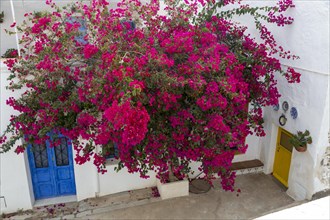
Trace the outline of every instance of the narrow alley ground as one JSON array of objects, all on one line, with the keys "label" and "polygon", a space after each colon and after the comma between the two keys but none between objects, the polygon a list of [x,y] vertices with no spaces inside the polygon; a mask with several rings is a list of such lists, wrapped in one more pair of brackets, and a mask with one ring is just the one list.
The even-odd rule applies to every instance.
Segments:
[{"label": "narrow alley ground", "polygon": [[263,174],[248,174],[238,176],[236,182],[236,186],[242,190],[238,197],[236,193],[226,192],[221,189],[218,181],[215,181],[215,187],[205,194],[191,194],[187,197],[184,197],[160,201],[148,204],[113,211],[100,214],[86,216],[85,219],[248,219],[255,218],[285,208],[300,204],[302,202],[296,202],[285,193],[286,189],[277,183],[272,176]]},{"label": "narrow alley ground", "polygon": [[236,192],[225,192],[220,186],[219,180],[214,180],[214,187],[209,192],[202,194],[190,194],[189,196],[166,200],[162,200],[155,195],[155,188],[149,188],[119,193],[101,197],[88,199],[78,202],[45,206],[36,208],[32,210],[5,217],[5,219],[25,219],[29,220],[40,219],[145,219],[253,219],[257,218],[266,219],[330,219],[330,202],[329,191],[324,193],[320,196],[314,198],[314,201],[295,201],[286,194],[286,188],[279,183],[272,175],[266,175],[262,173],[249,174],[239,175],[236,180],[236,188],[240,188],[241,192],[238,196]]}]

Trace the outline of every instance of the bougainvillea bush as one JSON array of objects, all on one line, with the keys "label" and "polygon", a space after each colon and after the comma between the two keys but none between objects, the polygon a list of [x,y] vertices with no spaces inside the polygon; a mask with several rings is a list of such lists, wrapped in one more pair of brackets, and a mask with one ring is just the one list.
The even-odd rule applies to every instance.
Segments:
[{"label": "bougainvillea bush", "polygon": [[[291,0],[281,0],[274,6],[252,7],[233,0],[216,1],[212,0],[164,0],[164,9],[160,10],[159,1],[153,0],[149,3],[142,3],[138,0],[124,0],[115,8],[111,8],[106,0],[92,0],[89,5],[82,2],[74,3],[64,8],[60,8],[50,1],[46,1],[50,8],[47,12],[26,14],[26,21],[17,29],[22,33],[20,58],[7,60],[7,65],[12,72],[10,90],[26,88],[24,94],[19,99],[11,98],[6,103],[21,113],[11,118],[10,124],[1,139],[1,148],[4,152],[14,147],[17,153],[24,152],[28,144],[45,142],[52,136],[60,133],[71,139],[76,152],[75,160],[79,165],[92,160],[100,172],[104,173],[107,154],[113,151],[115,143],[118,147],[118,170],[125,167],[131,172],[139,172],[142,178],[147,178],[149,170],[154,170],[162,181],[167,181],[171,172],[181,179],[190,171],[189,164],[193,161],[201,162],[200,170],[205,173],[205,178],[212,178],[213,174],[219,174],[224,189],[233,190],[235,174],[229,170],[235,153],[246,151],[245,139],[248,134],[265,135],[262,126],[262,107],[278,104],[279,93],[276,87],[275,75],[283,75],[290,83],[299,82],[299,74],[291,68],[283,69],[278,59],[297,59],[276,43],[266,24],[271,23],[281,26],[291,24],[293,19],[285,16],[286,11],[294,6]],[[247,28],[233,21],[239,15],[254,17],[255,27],[261,33],[257,41],[246,33]],[[23,145],[15,145],[16,141],[24,138]],[[59,143],[52,143],[54,148]],[[226,6],[234,3],[234,7]]]}]

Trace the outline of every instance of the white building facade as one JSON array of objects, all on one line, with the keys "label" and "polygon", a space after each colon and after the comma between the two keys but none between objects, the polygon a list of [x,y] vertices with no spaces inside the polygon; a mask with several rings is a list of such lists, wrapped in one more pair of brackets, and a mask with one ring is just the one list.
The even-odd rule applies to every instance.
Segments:
[{"label": "white building facade", "polygon": [[[290,11],[291,16],[295,18],[294,24],[284,28],[273,28],[277,41],[285,48],[300,56],[300,60],[292,61],[283,61],[283,65],[295,67],[302,75],[300,84],[289,84],[282,78],[278,78],[278,87],[281,94],[280,107],[277,111],[270,107],[264,109],[264,116],[266,136],[262,138],[252,136],[246,137],[249,148],[245,154],[235,156],[234,162],[258,159],[264,163],[264,173],[271,174],[276,168],[274,164],[279,142],[278,137],[279,132],[283,131],[294,134],[296,131],[308,129],[311,133],[313,142],[304,153],[298,152],[293,149],[290,153],[287,182],[287,193],[296,200],[311,199],[312,195],[322,190],[329,189],[329,156],[326,152],[330,153],[329,140],[329,86],[330,82],[329,47],[329,1],[301,1],[297,0],[295,9]],[[129,174],[125,169],[117,173],[113,169],[116,163],[109,161],[107,165],[108,172],[100,175],[92,162],[81,165],[72,164],[74,176],[75,193],[68,199],[79,201],[88,198],[148,187],[156,186],[156,179],[154,174],[148,179],[141,179],[138,174]],[[0,170],[1,174],[0,185],[1,206],[0,213],[7,213],[14,212],[20,209],[31,209],[38,202],[33,187],[30,159],[27,153],[18,155],[12,151],[0,155]],[[8,98],[14,96],[19,96],[19,92],[13,93],[5,89],[9,72],[1,60],[0,89],[0,109],[1,134],[5,129],[11,115],[16,113],[5,103]],[[7,36],[4,32],[4,28],[9,28],[13,21],[10,1],[1,1],[1,9],[5,14],[4,23],[1,24],[1,55],[9,48],[17,48],[15,36]],[[26,12],[43,10],[45,6],[35,1],[13,0],[17,24],[23,21],[23,16]],[[283,114],[288,119],[284,126],[279,125],[279,117]],[[297,118],[293,118],[290,113],[291,107],[295,107],[298,113]],[[285,100],[289,106],[289,111],[284,111],[281,105]],[[59,201],[66,201],[67,197],[58,197]],[[250,4],[259,4],[259,1],[251,1]],[[68,3],[57,0],[62,4]]]}]

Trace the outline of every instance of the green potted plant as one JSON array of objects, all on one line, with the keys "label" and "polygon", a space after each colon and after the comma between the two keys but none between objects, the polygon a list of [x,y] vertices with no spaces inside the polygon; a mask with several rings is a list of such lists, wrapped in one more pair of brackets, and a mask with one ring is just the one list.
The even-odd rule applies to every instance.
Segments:
[{"label": "green potted plant", "polygon": [[312,142],[312,137],[310,136],[310,132],[307,130],[303,131],[305,132],[299,131],[298,130],[297,134],[293,135],[291,139],[290,138],[290,142],[295,148],[298,152],[305,152],[307,149],[307,144],[311,144]]}]

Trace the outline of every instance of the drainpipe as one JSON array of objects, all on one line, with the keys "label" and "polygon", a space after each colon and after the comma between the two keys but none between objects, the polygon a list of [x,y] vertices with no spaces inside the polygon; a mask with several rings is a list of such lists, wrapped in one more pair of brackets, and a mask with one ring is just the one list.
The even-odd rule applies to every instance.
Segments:
[{"label": "drainpipe", "polygon": [[[20,56],[19,41],[17,30],[17,28],[15,24],[14,31],[15,29],[16,44],[17,44],[18,56]],[[12,14],[13,20],[13,22],[16,22],[15,16],[15,12],[13,2],[13,0],[10,0]]]},{"label": "drainpipe", "polygon": [[[95,197],[99,197],[100,193],[100,178],[99,173],[96,169],[96,186]],[[97,146],[95,149],[95,154],[97,152],[98,148]]]},{"label": "drainpipe", "polygon": [[96,179],[96,188],[95,197],[99,197],[100,193],[100,182],[99,173],[97,170]]}]

